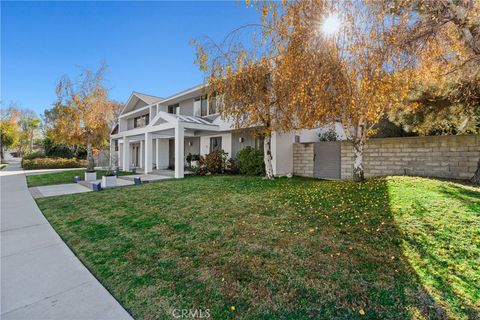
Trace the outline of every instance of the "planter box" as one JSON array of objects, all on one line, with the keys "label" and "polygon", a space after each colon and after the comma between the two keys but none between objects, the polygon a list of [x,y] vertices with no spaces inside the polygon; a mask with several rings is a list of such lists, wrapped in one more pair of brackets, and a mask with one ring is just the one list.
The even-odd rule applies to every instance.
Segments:
[{"label": "planter box", "polygon": [[97,177],[96,172],[85,172],[85,181],[93,181],[97,180]]},{"label": "planter box", "polygon": [[116,187],[117,185],[117,177],[115,176],[102,176],[102,180],[101,184],[102,188],[109,188]]}]

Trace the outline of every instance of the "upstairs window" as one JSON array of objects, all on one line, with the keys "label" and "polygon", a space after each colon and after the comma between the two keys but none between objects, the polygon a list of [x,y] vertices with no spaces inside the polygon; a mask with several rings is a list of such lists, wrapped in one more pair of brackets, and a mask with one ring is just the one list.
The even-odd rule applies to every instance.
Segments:
[{"label": "upstairs window", "polygon": [[144,115],[134,118],[134,128],[138,128],[147,126],[149,123],[149,114],[145,114],[147,115]]},{"label": "upstairs window", "polygon": [[172,114],[176,114],[177,113],[177,109],[179,106],[179,104],[177,103],[175,104],[169,105],[168,108],[168,113]]},{"label": "upstairs window", "polygon": [[213,113],[210,112],[209,114],[208,101],[208,96],[206,95],[205,95],[195,98],[195,101],[200,101],[200,116],[204,117],[205,116],[206,116]]},{"label": "upstairs window", "polygon": [[219,99],[217,95],[214,95],[211,99],[209,107],[209,115],[215,114],[219,112],[218,109],[218,99]]},{"label": "upstairs window", "polygon": [[200,97],[201,103],[201,116],[206,116],[208,115],[207,111],[208,112],[207,108],[208,104],[208,100],[207,95],[203,95],[205,96]]}]

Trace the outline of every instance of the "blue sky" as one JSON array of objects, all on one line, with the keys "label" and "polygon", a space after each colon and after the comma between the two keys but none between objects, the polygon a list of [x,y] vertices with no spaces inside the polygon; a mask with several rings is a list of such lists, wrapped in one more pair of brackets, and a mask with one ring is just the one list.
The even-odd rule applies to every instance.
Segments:
[{"label": "blue sky", "polygon": [[6,106],[12,101],[19,103],[21,107],[33,109],[39,114],[51,106],[55,98],[55,85],[62,75],[76,76],[82,67],[97,69],[103,59],[109,64],[108,85],[111,89],[111,98],[125,102],[133,90],[165,97],[203,82],[204,75],[193,62],[195,57],[195,48],[188,43],[190,39],[208,36],[218,41],[234,28],[249,23],[258,22],[258,16],[253,8],[247,8],[243,2],[49,2],[1,2],[1,99]]}]

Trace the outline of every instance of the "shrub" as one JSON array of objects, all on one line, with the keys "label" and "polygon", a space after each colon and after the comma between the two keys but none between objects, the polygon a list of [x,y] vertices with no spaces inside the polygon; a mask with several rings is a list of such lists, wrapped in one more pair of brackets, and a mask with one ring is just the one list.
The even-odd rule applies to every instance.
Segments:
[{"label": "shrub", "polygon": [[238,163],[235,159],[231,158],[227,161],[226,173],[227,172],[230,174],[237,174],[241,171],[239,171]]},{"label": "shrub", "polygon": [[35,159],[38,158],[44,158],[45,156],[45,154],[41,151],[34,151],[36,152],[32,152],[25,155],[23,155],[22,159],[29,160]]},{"label": "shrub", "polygon": [[200,155],[196,154],[193,154],[189,153],[186,158],[187,163],[190,165],[192,161],[199,161],[200,159]]},{"label": "shrub", "polygon": [[208,154],[203,157],[200,157],[199,164],[199,169],[202,174],[205,170],[205,173],[216,174],[224,173],[226,167],[227,153],[222,150],[214,150]]},{"label": "shrub", "polygon": [[336,132],[335,128],[329,128],[327,131],[319,133],[318,135],[319,137],[319,141],[337,141],[339,137],[338,136]]},{"label": "shrub", "polygon": [[81,161],[74,158],[66,159],[68,158],[37,158],[33,159],[22,159],[22,168],[26,170],[39,169],[47,169],[68,168],[79,168],[84,167],[84,163]]},{"label": "shrub", "polygon": [[42,142],[43,147],[45,151],[45,155],[48,157],[70,158],[74,158],[74,154],[72,150],[69,146],[61,144],[57,144],[49,137],[45,137]]},{"label": "shrub", "polygon": [[250,146],[247,146],[238,152],[237,157],[239,170],[241,174],[248,175],[265,175],[265,170],[264,157],[263,152]]}]

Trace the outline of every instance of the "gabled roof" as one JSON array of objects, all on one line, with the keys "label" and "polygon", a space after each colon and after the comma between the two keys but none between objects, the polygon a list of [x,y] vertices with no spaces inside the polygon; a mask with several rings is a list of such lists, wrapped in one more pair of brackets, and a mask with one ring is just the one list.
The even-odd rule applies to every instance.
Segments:
[{"label": "gabled roof", "polygon": [[136,95],[139,98],[148,104],[153,104],[162,100],[163,100],[163,98],[151,95],[143,94],[145,93],[135,92],[135,90],[132,94]]},{"label": "gabled roof", "polygon": [[121,115],[134,110],[136,105],[139,101],[143,101],[146,105],[150,105],[159,102],[163,100],[163,98],[142,93],[136,92],[134,90],[130,96],[121,113]]}]

